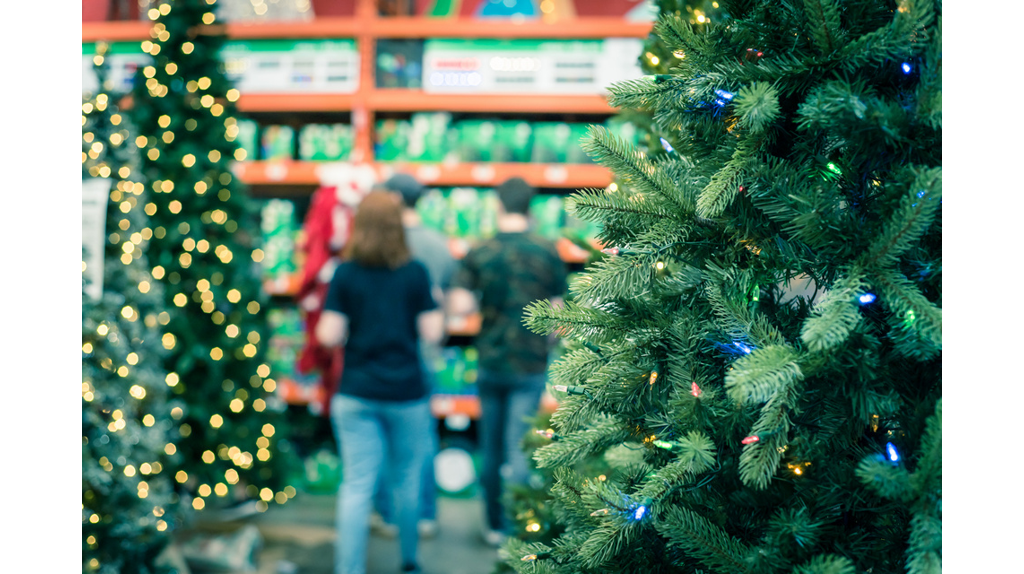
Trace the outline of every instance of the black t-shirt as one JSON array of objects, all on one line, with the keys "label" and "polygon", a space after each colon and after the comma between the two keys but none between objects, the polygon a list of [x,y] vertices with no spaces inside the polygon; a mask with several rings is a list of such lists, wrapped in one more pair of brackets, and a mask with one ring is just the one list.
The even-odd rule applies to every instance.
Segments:
[{"label": "black t-shirt", "polygon": [[336,270],[329,287],[324,309],[344,314],[348,320],[348,339],[345,345],[343,370],[338,393],[377,400],[405,401],[423,398],[426,392],[418,351],[417,315],[438,307],[432,296],[427,271],[420,262],[411,261],[396,269],[364,267],[354,262],[343,262]]}]

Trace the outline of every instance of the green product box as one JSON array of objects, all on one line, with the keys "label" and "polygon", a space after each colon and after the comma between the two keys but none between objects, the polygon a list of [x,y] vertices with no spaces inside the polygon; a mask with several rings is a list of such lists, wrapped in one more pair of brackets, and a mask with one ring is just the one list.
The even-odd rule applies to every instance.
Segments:
[{"label": "green product box", "polygon": [[255,121],[247,119],[241,119],[237,121],[238,133],[235,140],[241,149],[245,150],[247,158],[251,160],[256,159],[259,148],[259,130],[258,125]]},{"label": "green product box", "polygon": [[496,131],[496,122],[487,120],[466,120],[457,123],[458,143],[458,152],[460,160],[464,162],[488,162],[493,161],[492,156]]},{"label": "green product box", "polygon": [[294,131],[290,126],[272,125],[264,128],[262,132],[261,137],[263,159],[268,160],[286,160],[294,158],[293,150],[295,145],[295,136]]},{"label": "green product box", "polygon": [[574,123],[570,125],[570,139],[566,153],[566,163],[593,163],[593,161],[583,149],[581,139],[587,135],[589,124],[583,123]]},{"label": "green product box", "polygon": [[530,123],[523,121],[506,121],[494,121],[496,128],[491,154],[491,161],[500,162],[529,162],[531,158],[532,147],[532,127]]},{"label": "green product box", "polygon": [[442,233],[445,233],[445,225],[448,209],[448,204],[447,199],[440,189],[432,188],[427,191],[420,199],[417,203],[416,210],[420,216],[424,227],[430,228]]},{"label": "green product box", "polygon": [[405,161],[409,159],[408,154],[409,141],[411,129],[411,123],[406,120],[386,119],[377,122],[375,133],[375,159],[379,161]]},{"label": "green product box", "polygon": [[449,195],[449,204],[454,221],[449,226],[450,230],[449,234],[458,238],[476,238],[480,236],[480,226],[482,201],[480,193],[475,188],[462,187],[452,189]]},{"label": "green product box", "polygon": [[534,221],[534,231],[543,237],[553,240],[558,239],[561,235],[564,211],[564,200],[561,196],[549,195],[537,195],[531,199],[530,214]]},{"label": "green product box", "polygon": [[468,393],[476,394],[476,389],[475,385],[478,377],[479,361],[478,352],[475,347],[465,347],[463,354],[465,362],[464,381]]},{"label": "green product box", "polygon": [[264,203],[261,209],[261,216],[260,223],[263,241],[264,258],[261,264],[265,276],[271,278],[286,276],[296,271],[297,267],[295,263],[295,237],[297,233],[297,226],[295,220],[295,210],[293,202],[280,199],[272,199]]},{"label": "green product box", "polygon": [[489,189],[480,191],[481,210],[480,211],[480,237],[487,238],[491,237],[497,233],[497,220],[499,200],[496,192],[492,189]]},{"label": "green product box", "polygon": [[531,156],[531,161],[535,163],[565,163],[570,142],[571,130],[569,124],[562,122],[538,122],[533,124],[533,142]]},{"label": "green product box", "polygon": [[344,124],[323,125],[319,124],[308,124],[301,129],[299,137],[299,156],[301,160],[321,161],[340,160],[348,158],[353,144],[353,135],[351,126]]},{"label": "green product box", "polygon": [[444,160],[448,150],[448,134],[451,123],[451,114],[442,112],[434,113],[416,113],[412,115],[407,150],[409,161],[438,162]]}]

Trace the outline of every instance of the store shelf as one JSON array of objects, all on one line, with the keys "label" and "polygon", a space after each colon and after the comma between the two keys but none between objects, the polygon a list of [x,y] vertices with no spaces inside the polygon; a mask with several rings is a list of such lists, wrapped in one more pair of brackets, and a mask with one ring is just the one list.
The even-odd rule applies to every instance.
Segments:
[{"label": "store shelf", "polygon": [[520,38],[543,39],[590,39],[619,37],[646,38],[651,32],[652,22],[628,22],[620,18],[582,18],[547,22],[537,21],[488,20],[464,18],[452,18],[392,17],[375,19],[370,26],[370,33],[379,38],[490,38],[511,39]]},{"label": "store shelf", "polygon": [[480,93],[450,94],[428,93],[418,90],[393,88],[368,91],[365,95],[368,107],[380,111],[408,112],[415,111],[438,111],[492,113],[564,113],[587,114],[613,114],[616,109],[609,104],[605,96],[597,94],[494,94]]},{"label": "store shelf", "polygon": [[[534,187],[576,189],[585,188],[604,188],[612,183],[612,172],[605,167],[594,164],[479,163],[429,164],[403,163],[376,163],[372,165],[382,180],[397,172],[410,173],[425,185],[442,187],[471,186],[487,187],[498,185],[510,177],[517,176],[522,178]],[[321,167],[330,166],[335,162],[287,161],[248,161],[235,164],[234,173],[247,185],[293,185],[313,186],[321,184]]]},{"label": "store shelf", "polygon": [[236,105],[239,111],[247,113],[260,112],[347,112],[353,109],[356,98],[355,94],[242,94],[239,98]]},{"label": "store shelf", "polygon": [[152,27],[152,22],[146,21],[111,21],[107,22],[82,22],[82,42],[109,41],[140,41],[150,39],[149,31]]},{"label": "store shelf", "polygon": [[239,111],[250,113],[257,112],[339,112],[350,111],[358,105],[374,111],[409,112],[438,111],[476,113],[612,114],[616,111],[602,94],[447,94],[427,93],[420,90],[394,88],[390,89],[363,90],[350,94],[312,94],[300,93],[278,94],[242,94],[237,103]]},{"label": "store shelf", "polygon": [[[620,18],[583,18],[548,22],[538,21],[487,20],[466,18],[443,18],[403,17],[361,19],[354,17],[322,17],[302,22],[280,21],[232,23],[206,27],[209,33],[225,33],[228,37],[236,39],[289,38],[349,38],[362,35],[379,38],[413,38],[590,39],[618,37],[645,38],[651,32],[652,24],[648,22],[627,22]],[[150,21],[82,22],[82,41],[141,41],[149,38]]]}]

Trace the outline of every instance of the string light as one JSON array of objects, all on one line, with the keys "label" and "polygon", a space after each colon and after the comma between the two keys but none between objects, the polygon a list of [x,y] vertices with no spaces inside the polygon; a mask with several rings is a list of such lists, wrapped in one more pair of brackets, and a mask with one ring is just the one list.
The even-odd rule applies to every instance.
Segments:
[{"label": "string light", "polygon": [[858,300],[859,300],[860,304],[865,305],[872,303],[876,300],[876,296],[872,293],[866,293],[859,296]]},{"label": "string light", "polygon": [[886,442],[886,450],[887,456],[890,462],[896,463],[900,460],[900,456],[898,451],[895,445],[891,442]]},{"label": "string light", "polygon": [[649,381],[649,385],[652,386],[654,385],[658,377],[658,372],[653,370],[650,374]]},{"label": "string light", "polygon": [[750,435],[741,440],[741,444],[747,445],[755,443],[760,441],[760,437],[756,435]]},{"label": "string light", "polygon": [[692,382],[691,385],[691,389],[690,394],[695,397],[699,398],[702,392],[702,391],[696,382]]},{"label": "string light", "polygon": [[647,509],[647,505],[639,505],[635,511],[634,516],[634,520],[640,521],[646,513]]},{"label": "string light", "polygon": [[665,138],[659,138],[659,140],[664,150],[668,153],[674,153],[674,149]]},{"label": "string light", "polygon": [[901,68],[904,74],[910,74],[912,71],[912,67],[909,63],[905,62],[901,64]]},{"label": "string light", "polygon": [[564,392],[571,395],[584,395],[591,396],[589,392],[585,387],[579,386],[555,385],[553,387],[554,391]]}]

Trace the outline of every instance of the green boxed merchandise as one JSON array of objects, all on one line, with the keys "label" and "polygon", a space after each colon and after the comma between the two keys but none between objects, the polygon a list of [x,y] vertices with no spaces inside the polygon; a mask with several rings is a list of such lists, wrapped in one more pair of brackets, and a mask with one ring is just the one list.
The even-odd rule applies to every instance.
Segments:
[{"label": "green boxed merchandise", "polygon": [[262,158],[266,160],[285,160],[294,158],[293,150],[295,143],[295,136],[294,131],[290,126],[274,125],[264,127],[261,134],[262,152]]},{"label": "green boxed merchandise", "polygon": [[295,254],[295,236],[297,232],[297,227],[294,210],[294,204],[289,200],[273,199],[265,202],[261,210],[261,229],[263,237],[264,258],[262,262],[264,277],[273,280],[289,276],[295,272],[297,268],[294,258]]},{"label": "green boxed merchandise", "polygon": [[433,113],[416,113],[412,115],[406,152],[408,161],[437,162],[444,160],[446,155],[455,149],[449,140],[449,129],[451,122],[451,114],[443,112]]},{"label": "green boxed merchandise", "polygon": [[492,152],[492,161],[503,162],[529,162],[532,151],[532,127],[530,123],[525,121],[495,121],[496,129]]},{"label": "green boxed merchandise", "polygon": [[533,143],[531,157],[531,161],[535,163],[566,163],[568,150],[572,131],[568,123],[561,122],[538,122],[533,124]]},{"label": "green boxed merchandise", "polygon": [[529,213],[534,221],[534,231],[543,237],[553,240],[557,239],[561,236],[562,222],[564,211],[564,198],[556,195],[536,195],[531,200]]},{"label": "green boxed merchandise", "polygon": [[256,159],[259,148],[259,130],[258,125],[255,121],[246,119],[241,119],[237,121],[238,133],[235,140],[245,152],[248,159]]},{"label": "green boxed merchandise", "polygon": [[440,189],[434,188],[426,192],[417,203],[416,208],[425,227],[444,233],[446,229],[446,222],[449,209],[447,197]]},{"label": "green boxed merchandise", "polygon": [[354,136],[351,126],[347,124],[335,124],[331,125],[315,124],[308,124],[301,129],[299,137],[299,158],[303,160],[342,160],[348,158],[352,150]]},{"label": "green boxed merchandise", "polygon": [[493,236],[497,233],[497,216],[499,200],[496,192],[491,189],[479,191],[481,205],[480,220],[480,236],[485,238]]},{"label": "green boxed merchandise", "polygon": [[492,151],[494,147],[495,134],[496,130],[495,122],[487,120],[463,120],[456,125],[455,130],[458,135],[458,155],[460,160],[464,162],[487,162],[492,161]]},{"label": "green boxed merchandise", "polygon": [[386,119],[377,122],[375,133],[375,158],[379,161],[404,161],[408,159],[408,152],[411,124],[408,120]]},{"label": "green boxed merchandise", "polygon": [[476,393],[475,385],[478,373],[478,353],[474,347],[447,347],[442,349],[435,361],[436,385],[434,391],[439,394],[463,395]]},{"label": "green boxed merchandise", "polygon": [[566,152],[566,163],[576,164],[583,163],[592,163],[593,161],[586,153],[583,149],[581,143],[582,138],[586,136],[589,128],[589,124],[583,123],[573,123],[568,125],[570,126],[570,131],[569,140]]},{"label": "green boxed merchandise", "polygon": [[453,189],[448,193],[451,217],[446,228],[447,235],[462,238],[473,238],[480,237],[480,223],[482,218],[483,206],[480,194],[476,188],[461,187]]}]

